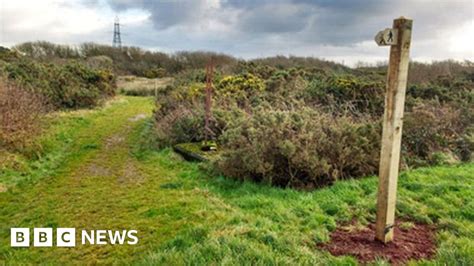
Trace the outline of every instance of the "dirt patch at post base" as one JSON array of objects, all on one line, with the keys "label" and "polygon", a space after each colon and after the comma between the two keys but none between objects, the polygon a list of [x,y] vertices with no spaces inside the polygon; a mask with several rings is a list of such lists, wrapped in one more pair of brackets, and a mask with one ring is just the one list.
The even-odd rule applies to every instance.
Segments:
[{"label": "dirt patch at post base", "polygon": [[331,233],[331,240],[327,243],[318,244],[319,248],[329,251],[333,256],[342,256],[347,255],[356,257],[360,262],[365,263],[373,261],[378,258],[382,258],[394,265],[402,265],[410,260],[431,259],[435,253],[436,248],[434,234],[434,227],[424,224],[419,224],[415,223],[409,228],[400,229],[400,222],[397,222],[394,231],[394,239],[392,242],[385,244],[375,239],[375,224],[370,224],[366,227],[361,229],[354,229],[354,226],[341,226]]}]

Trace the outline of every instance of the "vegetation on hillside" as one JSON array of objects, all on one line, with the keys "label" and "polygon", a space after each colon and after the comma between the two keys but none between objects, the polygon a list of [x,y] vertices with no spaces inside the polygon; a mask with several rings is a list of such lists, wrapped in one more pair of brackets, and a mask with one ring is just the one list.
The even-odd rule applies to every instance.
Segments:
[{"label": "vegetation on hillside", "polygon": [[230,64],[238,60],[230,56],[222,54],[210,52],[188,52],[184,51],[173,54],[167,54],[160,52],[155,52],[144,50],[138,47],[128,47],[116,48],[111,46],[92,43],[84,43],[78,47],[74,47],[66,45],[60,45],[42,41],[37,42],[29,42],[17,45],[13,48],[31,58],[44,61],[55,60],[59,61],[67,59],[75,59],[90,63],[93,61],[107,61],[107,59],[113,62],[112,67],[116,74],[121,75],[133,75],[150,78],[158,78],[172,75],[184,70],[203,68],[211,57],[217,64]]},{"label": "vegetation on hillside", "polygon": [[[27,227],[128,230],[138,230],[139,245],[78,245],[74,248],[20,249],[9,246],[9,230],[0,230],[0,264],[62,264],[75,263],[102,264],[228,264],[232,265],[325,264],[357,265],[356,259],[351,257],[335,257],[316,247],[320,243],[327,242],[337,226],[352,221],[350,229],[363,228],[375,221],[378,163],[386,70],[383,66],[348,68],[336,63],[312,58],[278,56],[252,60],[240,60],[227,55],[205,52],[180,52],[173,54],[146,51],[135,47],[114,48],[90,43],[76,47],[40,42],[20,44],[11,50],[0,47],[0,228]],[[408,229],[414,221],[436,226],[437,253],[432,261],[410,262],[414,264],[474,265],[474,251],[474,177],[474,63],[445,61],[431,64],[411,63],[403,132],[402,161],[403,170],[399,177],[396,215]],[[204,136],[204,67],[211,60],[215,66],[211,127],[218,149],[209,162],[197,164],[184,161],[168,147],[181,142],[182,147],[199,148]],[[114,96],[118,82],[118,92],[135,96],[159,95],[153,101],[151,97]],[[383,265],[387,263],[381,259],[373,263]],[[366,177],[359,180],[339,180]]]},{"label": "vegetation on hillside", "polygon": [[[113,70],[118,75],[132,75],[149,78],[158,78],[175,75],[184,71],[204,69],[205,65],[211,60],[215,65],[221,66],[223,71],[231,73],[238,71],[246,61],[226,54],[203,51],[180,51],[171,54],[167,54],[162,52],[145,50],[138,47],[125,47],[119,48],[106,45],[91,43],[84,43],[78,46],[74,46],[55,44],[43,41],[28,42],[17,45],[12,48],[30,58],[41,61],[61,61],[72,59],[81,61],[91,66],[95,66],[106,67]],[[317,68],[323,71],[334,72],[348,72],[349,68],[337,63],[310,57],[279,56],[249,60],[248,62],[269,67],[286,68],[297,66],[312,68]]]},{"label": "vegetation on hillside", "polygon": [[[221,151],[213,163],[215,169],[223,174],[241,179],[249,178],[274,185],[310,188],[332,183],[336,180],[351,177],[360,177],[376,173],[380,149],[381,121],[383,113],[385,76],[376,69],[357,69],[352,71],[332,72],[319,68],[295,67],[287,68],[281,64],[276,67],[267,64],[268,59],[261,63],[251,62],[238,64],[233,73],[221,69],[214,77],[213,112],[212,128]],[[474,86],[472,62],[456,64],[456,76],[447,77],[441,76],[408,85],[407,94],[402,156],[403,167],[416,167],[429,165],[448,164],[472,160],[474,148]],[[155,117],[155,132],[158,142],[163,146],[184,142],[202,142],[204,131],[203,90],[204,73],[200,71],[189,71],[176,78],[174,85],[161,91],[157,98]]]},{"label": "vegetation on hillside", "polygon": [[[118,230],[138,229],[139,244],[135,245],[78,245],[74,248],[10,248],[9,243],[9,230],[0,230],[0,264],[66,264],[75,263],[106,264],[184,264],[201,265],[228,264],[235,265],[264,264],[357,265],[356,259],[348,256],[335,257],[317,247],[318,243],[326,242],[339,223],[356,220],[355,228],[362,228],[375,219],[377,177],[335,182],[333,186],[309,192],[278,188],[233,180],[222,176],[208,175],[200,169],[200,165],[183,161],[169,149],[157,151],[146,142],[153,124],[150,118],[133,119],[154,109],[151,98],[120,96],[105,107],[90,111],[83,110],[63,112],[52,118],[52,126],[45,131],[44,145],[48,147],[46,155],[39,160],[25,160],[23,169],[0,170],[0,183],[9,185],[9,190],[0,194],[0,228],[23,227],[70,227],[79,230],[105,229]],[[460,166],[425,168],[403,172],[400,176],[397,209],[397,217],[437,225],[437,253],[431,261],[410,262],[414,265],[472,265],[474,258],[473,233],[473,163]],[[387,262],[381,259],[375,264],[384,266]]]},{"label": "vegetation on hillside", "polygon": [[115,94],[115,76],[109,71],[105,69],[93,69],[75,60],[70,60],[62,62],[51,63],[38,61],[25,56],[21,56],[14,52],[9,52],[0,56],[0,75],[24,89],[30,92],[44,96],[51,105],[57,109],[62,108],[77,108],[92,107],[97,105],[99,101]]},{"label": "vegetation on hillside", "polygon": [[37,141],[42,129],[48,123],[43,123],[45,114],[51,111],[65,109],[90,108],[95,107],[108,98],[114,95],[116,86],[115,76],[110,70],[98,67],[94,68],[74,59],[59,61],[42,61],[30,58],[8,49],[0,49],[0,157],[2,165],[11,159],[19,156],[40,157],[44,146],[38,144]]},{"label": "vegetation on hillside", "polygon": [[[211,61],[219,68],[213,80],[215,85],[212,130],[222,153],[213,162],[214,170],[241,179],[250,178],[275,185],[311,188],[331,183],[338,179],[368,175],[376,172],[384,97],[385,68],[381,67],[362,67],[351,69],[336,63],[310,58],[276,56],[276,57],[243,61],[226,55],[204,52],[181,52],[173,54],[145,51],[135,47],[116,48],[89,43],[76,47],[40,42],[19,44],[13,52],[5,51],[1,53],[0,68],[3,76],[17,86],[45,98],[53,108],[75,108],[95,106],[103,99],[115,94],[115,74],[130,74],[154,78],[171,75],[175,77],[172,85],[156,88],[140,78],[123,77],[136,80],[136,87],[120,88],[123,93],[137,95],[152,95],[159,92],[155,114],[155,136],[161,147],[184,142],[198,142],[203,140],[203,100],[204,66]],[[441,164],[472,160],[473,138],[474,64],[468,61],[464,62],[445,61],[431,64],[411,63],[407,94],[402,163],[405,168]]]}]

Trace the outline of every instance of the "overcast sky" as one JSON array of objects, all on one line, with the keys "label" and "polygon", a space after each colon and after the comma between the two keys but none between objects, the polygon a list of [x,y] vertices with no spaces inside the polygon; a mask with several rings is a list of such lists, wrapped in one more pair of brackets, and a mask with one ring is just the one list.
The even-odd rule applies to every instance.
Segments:
[{"label": "overcast sky", "polygon": [[74,44],[93,42],[108,44],[112,42],[114,17],[119,16],[122,26],[122,41],[124,45],[141,47],[147,49],[168,52],[183,50],[207,50],[226,53],[243,58],[250,58],[277,55],[313,56],[351,64],[360,61],[376,62],[387,59],[388,48],[376,46],[373,39],[378,30],[391,26],[393,19],[402,15],[414,19],[413,38],[411,55],[413,59],[427,61],[451,58],[474,60],[474,0],[300,0],[183,0],[179,1],[163,0],[0,0],[0,45],[9,47],[27,41],[45,40],[57,43]]}]

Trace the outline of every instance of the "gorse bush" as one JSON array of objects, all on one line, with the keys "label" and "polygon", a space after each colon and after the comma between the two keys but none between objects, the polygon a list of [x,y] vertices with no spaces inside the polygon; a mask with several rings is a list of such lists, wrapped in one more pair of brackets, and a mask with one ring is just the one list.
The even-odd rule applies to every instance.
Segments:
[{"label": "gorse bush", "polygon": [[[204,140],[204,100],[203,87],[192,83],[189,88],[181,87],[174,89],[170,87],[160,91],[156,100],[156,107],[154,115],[155,123],[155,136],[158,142],[164,145],[172,145],[185,142],[198,142]],[[244,116],[244,112],[239,108],[226,106],[222,104],[215,106],[212,110],[212,117],[210,123],[210,130],[214,133],[214,137],[219,137],[229,126],[230,121],[240,121]]]},{"label": "gorse bush", "polygon": [[224,174],[244,179],[250,178],[270,184],[284,186],[311,188],[331,183],[338,179],[375,173],[378,165],[380,128],[377,122],[358,122],[348,117],[336,117],[308,108],[287,111],[262,109],[256,110],[255,114],[225,132],[220,139],[223,152],[221,157],[216,163]]},{"label": "gorse bush", "polygon": [[163,145],[174,144],[182,142],[193,142],[200,141],[202,137],[204,125],[203,124],[203,117],[202,113],[198,111],[194,111],[186,105],[178,105],[172,109],[168,109],[168,111],[164,112],[160,115],[155,115],[156,123],[156,137],[159,143]]},{"label": "gorse bush", "polygon": [[246,92],[250,93],[255,92],[262,92],[265,88],[263,80],[251,74],[241,74],[243,75],[231,76],[227,76],[221,79],[216,87],[216,91],[221,94],[233,94],[241,92]]},{"label": "gorse bush", "polygon": [[[427,102],[416,106],[411,111],[407,113],[404,120],[403,139],[403,147],[404,157],[408,164],[416,166],[423,165],[428,165],[432,163],[449,163],[449,161],[467,161],[471,159],[471,154],[474,149],[472,140],[468,136],[474,125],[472,117],[465,117],[468,113],[462,114],[461,110],[448,106],[444,106],[434,102]],[[441,160],[434,158],[440,154],[444,154],[446,160]]]},{"label": "gorse bush", "polygon": [[[384,112],[385,74],[376,69],[361,69],[351,74],[342,69],[338,72],[315,68],[286,66],[285,64],[269,65],[253,62],[240,62],[230,74],[228,68],[219,68],[215,74],[211,126],[221,154],[212,158],[214,169],[230,177],[253,180],[279,186],[304,188],[308,189],[329,184],[339,179],[365,176],[377,173],[379,161],[382,117]],[[442,77],[426,82],[408,85],[402,143],[402,166],[407,167],[451,163],[472,160],[474,123],[474,83],[470,75],[460,71],[458,76],[447,80]],[[155,129],[161,145],[171,145],[182,142],[198,142],[203,140],[204,128],[204,71],[191,71],[178,76],[173,84],[158,94],[155,115]]]},{"label": "gorse bush", "polygon": [[381,82],[376,82],[372,81],[368,82],[361,81],[361,79],[353,76],[331,76],[325,80],[317,79],[312,80],[307,88],[307,91],[309,98],[314,100],[318,104],[325,107],[330,111],[335,112],[346,109],[356,113],[364,113],[379,116],[383,114],[384,91],[384,84]]},{"label": "gorse bush", "polygon": [[44,96],[51,105],[56,108],[75,108],[92,107],[96,105],[103,99],[115,95],[115,77],[109,70],[93,69],[88,67],[81,63],[74,61],[69,61],[62,64],[44,63],[38,62],[25,57],[21,57],[16,59],[0,64],[0,73],[9,80],[17,84],[27,91]]},{"label": "gorse bush", "polygon": [[216,97],[215,98],[226,103],[228,105],[234,104],[234,103],[243,108],[247,108],[254,103],[257,97],[265,90],[265,86],[264,81],[256,76],[247,73],[247,74],[223,77],[218,83],[215,90]]}]

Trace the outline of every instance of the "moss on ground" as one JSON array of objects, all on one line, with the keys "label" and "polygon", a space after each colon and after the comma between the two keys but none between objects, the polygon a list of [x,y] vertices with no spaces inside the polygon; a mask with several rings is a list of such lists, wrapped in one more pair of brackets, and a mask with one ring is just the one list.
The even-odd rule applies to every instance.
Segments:
[{"label": "moss on ground", "polygon": [[203,145],[204,144],[200,142],[198,143],[181,143],[174,146],[174,150],[182,155],[185,159],[193,161],[193,160],[198,161],[208,161],[218,156],[219,154],[218,150],[204,151],[202,149]]}]

